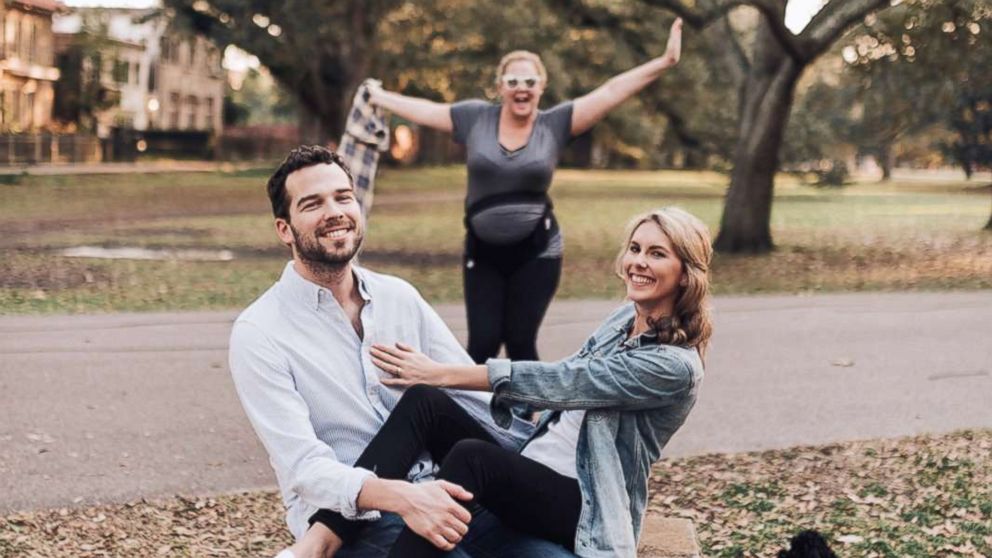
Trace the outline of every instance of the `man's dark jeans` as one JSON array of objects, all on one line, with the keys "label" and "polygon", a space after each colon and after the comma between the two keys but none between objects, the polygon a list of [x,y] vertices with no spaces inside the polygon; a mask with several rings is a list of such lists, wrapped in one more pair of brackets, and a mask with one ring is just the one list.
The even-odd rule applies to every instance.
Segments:
[{"label": "man's dark jeans", "polygon": [[[469,526],[469,531],[458,548],[448,555],[453,558],[577,558],[574,554],[556,544],[525,535],[502,525],[498,518],[485,510],[475,515]],[[337,553],[337,558],[383,558],[387,556],[393,543],[403,529],[404,524],[399,516],[387,513],[380,519],[367,527],[358,541]]]}]

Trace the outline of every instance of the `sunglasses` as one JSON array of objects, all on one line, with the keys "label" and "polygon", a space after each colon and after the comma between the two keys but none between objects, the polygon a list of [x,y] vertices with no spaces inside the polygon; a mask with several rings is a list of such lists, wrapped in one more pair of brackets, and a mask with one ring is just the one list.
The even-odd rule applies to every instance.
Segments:
[{"label": "sunglasses", "polygon": [[540,77],[535,75],[522,75],[506,74],[501,77],[503,85],[511,89],[516,89],[520,88],[531,89],[541,82]]}]

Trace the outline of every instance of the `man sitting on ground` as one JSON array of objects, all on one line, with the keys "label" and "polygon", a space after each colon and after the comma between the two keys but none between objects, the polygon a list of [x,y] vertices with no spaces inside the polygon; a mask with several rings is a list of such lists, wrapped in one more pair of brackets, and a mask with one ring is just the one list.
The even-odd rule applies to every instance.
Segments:
[{"label": "man sitting on ground", "polygon": [[[399,400],[401,392],[380,384],[380,372],[371,362],[368,349],[375,343],[391,345],[401,340],[439,361],[472,363],[469,357],[436,313],[412,286],[401,279],[364,270],[353,261],[364,239],[364,222],[350,174],[338,155],[320,146],[295,148],[267,182],[278,238],[292,249],[292,257],[278,281],[238,317],[234,325],[230,345],[230,368],[242,405],[270,457],[287,511],[288,526],[299,542],[281,555],[303,558],[328,556],[372,558],[385,556],[405,523],[423,536],[446,532],[455,524],[462,533],[468,516],[457,500],[466,496],[458,486],[430,480],[434,467],[426,456],[412,468],[407,480],[379,479],[374,472],[352,466]],[[465,539],[447,540],[451,546],[460,543],[453,556],[470,556],[473,546],[491,554],[521,556],[573,556],[560,547],[509,531],[483,512],[471,519]],[[488,394],[452,392],[457,401],[507,447],[519,446],[529,433],[530,424],[519,420],[509,432],[494,426],[488,412]],[[348,518],[369,520],[358,541],[342,548],[341,539],[319,522],[309,525],[318,509],[333,510]]]}]

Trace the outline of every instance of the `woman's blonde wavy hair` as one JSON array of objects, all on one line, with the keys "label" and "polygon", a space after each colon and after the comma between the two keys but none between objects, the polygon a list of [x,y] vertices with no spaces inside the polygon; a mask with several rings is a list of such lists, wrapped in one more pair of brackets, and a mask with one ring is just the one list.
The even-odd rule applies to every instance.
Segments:
[{"label": "woman's blonde wavy hair", "polygon": [[651,323],[658,333],[659,341],[663,343],[696,348],[701,357],[705,356],[712,330],[712,325],[709,298],[709,270],[712,257],[712,246],[709,231],[705,224],[693,215],[677,207],[664,207],[638,216],[631,220],[627,228],[623,243],[615,262],[615,271],[619,278],[624,279],[622,260],[629,246],[632,236],[639,226],[648,222],[654,222],[668,238],[681,262],[686,280],[676,300],[673,314]]}]

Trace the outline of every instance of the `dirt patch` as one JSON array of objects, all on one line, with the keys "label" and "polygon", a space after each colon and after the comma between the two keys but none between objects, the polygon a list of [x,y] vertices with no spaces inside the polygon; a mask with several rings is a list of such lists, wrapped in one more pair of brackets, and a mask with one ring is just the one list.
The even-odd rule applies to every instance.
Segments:
[{"label": "dirt patch", "polygon": [[[8,265],[0,275],[0,288],[17,289],[35,289],[47,291],[68,289],[90,284],[107,283],[110,279],[110,274],[104,269],[84,260],[76,260],[52,256],[39,262],[28,263],[29,258],[16,265]],[[15,258],[21,254],[37,254],[37,251],[14,250],[12,254],[5,254],[4,258]]]},{"label": "dirt patch", "polygon": [[146,228],[128,228],[126,231],[127,234],[135,236],[144,236],[165,235],[196,239],[208,238],[213,233],[209,230],[205,229],[183,228],[177,227],[156,228],[148,227]]},{"label": "dirt patch", "polygon": [[960,192],[969,194],[988,193],[992,193],[992,183],[989,184],[969,186],[964,188]]},{"label": "dirt patch", "polygon": [[[131,223],[192,217],[227,216],[248,214],[244,210],[234,209],[227,211],[219,211],[207,209],[203,211],[178,210],[172,211],[150,208],[146,211],[129,211],[125,213],[112,213],[103,215],[82,217],[45,219],[34,218],[30,220],[14,221],[0,224],[0,234],[7,235],[59,231],[68,231],[85,232],[95,230],[105,230],[108,226],[117,225],[125,225]],[[145,231],[152,234],[161,234],[164,229],[147,228]],[[177,229],[188,233],[191,229]]]}]

